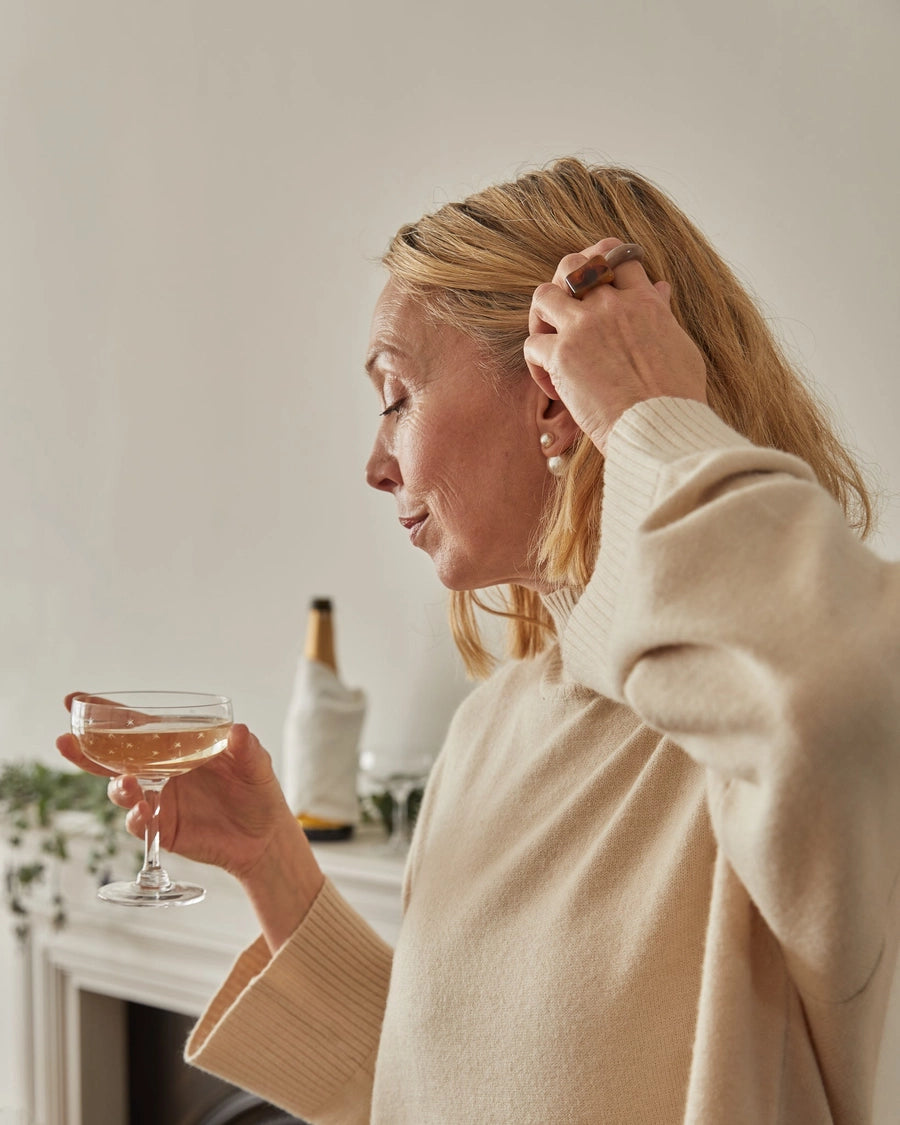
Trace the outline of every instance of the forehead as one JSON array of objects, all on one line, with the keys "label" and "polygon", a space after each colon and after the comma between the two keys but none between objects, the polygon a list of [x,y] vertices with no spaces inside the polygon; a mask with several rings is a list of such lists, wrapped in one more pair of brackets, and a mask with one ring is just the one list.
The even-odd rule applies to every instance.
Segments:
[{"label": "forehead", "polygon": [[428,317],[420,303],[406,293],[390,279],[378,299],[373,312],[366,368],[371,376],[379,367],[399,358],[412,359],[419,363],[428,363],[443,351],[448,342],[447,337],[453,330],[435,323]]}]

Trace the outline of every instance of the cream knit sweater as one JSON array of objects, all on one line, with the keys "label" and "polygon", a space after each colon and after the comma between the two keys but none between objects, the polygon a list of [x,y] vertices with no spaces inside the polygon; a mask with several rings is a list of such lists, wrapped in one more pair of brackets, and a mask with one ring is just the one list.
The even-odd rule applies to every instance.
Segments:
[{"label": "cream knit sweater", "polygon": [[900,926],[900,569],[863,549],[804,464],[782,453],[753,447],[697,402],[658,398],[630,409],[614,429],[608,447],[600,557],[588,589],[549,597],[562,642],[535,660],[509,663],[468,697],[455,717],[426,795],[407,867],[404,922],[394,957],[328,883],[294,937],[271,959],[261,940],[244,953],[191,1036],[186,1057],[320,1125],[481,1125],[776,1125],[862,1125],[869,1120],[874,1072]]}]

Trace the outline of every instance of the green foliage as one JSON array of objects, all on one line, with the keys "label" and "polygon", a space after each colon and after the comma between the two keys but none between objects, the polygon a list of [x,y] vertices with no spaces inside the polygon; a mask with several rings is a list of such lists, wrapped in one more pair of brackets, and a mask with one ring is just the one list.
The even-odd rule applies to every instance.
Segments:
[{"label": "green foliage", "polygon": [[[55,822],[58,813],[76,811],[91,814],[98,825],[87,858],[87,870],[101,882],[113,857],[120,851],[121,832],[116,808],[107,800],[107,778],[85,773],[66,772],[50,768],[40,763],[7,763],[0,766],[0,819],[6,827],[8,844],[12,850],[22,849],[30,833],[37,833],[41,859],[11,859],[7,864],[5,875],[5,900],[14,920],[15,933],[21,939],[27,938],[30,927],[29,902],[37,886],[45,882],[49,864],[70,859],[70,835]],[[65,904],[60,893],[52,894],[53,922],[59,928],[66,922]]]},{"label": "green foliage", "polygon": [[[38,834],[40,860],[32,857],[9,860],[5,873],[5,901],[14,921],[15,934],[24,941],[30,930],[30,901],[37,888],[44,885],[51,865],[71,859],[70,835],[55,821],[58,813],[76,811],[92,814],[97,826],[87,858],[87,871],[101,883],[108,877],[110,862],[120,851],[123,838],[120,813],[107,799],[107,778],[82,772],[66,772],[50,768],[40,763],[0,763],[0,820],[6,828],[6,842],[13,851],[24,849],[34,832]],[[388,793],[377,793],[361,798],[362,817],[365,822],[381,822],[389,835],[392,828],[392,803]],[[60,894],[52,893],[53,924],[61,928],[66,922],[65,902]],[[414,824],[422,795],[420,788],[410,794],[407,805],[410,825]]]},{"label": "green foliage", "polygon": [[[391,834],[393,827],[393,803],[390,794],[386,792],[369,793],[360,798],[361,815],[364,823],[371,823],[381,821],[387,834]],[[407,812],[410,829],[414,826],[418,813],[423,793],[423,788],[416,788],[410,794],[407,801]]]}]

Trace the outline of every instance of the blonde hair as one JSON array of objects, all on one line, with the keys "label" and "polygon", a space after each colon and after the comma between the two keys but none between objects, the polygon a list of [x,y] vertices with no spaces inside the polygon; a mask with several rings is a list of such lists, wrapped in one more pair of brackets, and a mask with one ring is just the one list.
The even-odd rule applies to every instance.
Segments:
[{"label": "blonde hair", "polygon": [[[657,186],[626,168],[590,165],[568,157],[442,208],[398,230],[382,260],[396,283],[420,302],[426,314],[463,332],[481,345],[493,368],[521,375],[531,296],[536,286],[551,278],[561,257],[609,236],[644,246],[647,276],[671,283],[673,314],[700,348],[707,364],[709,405],[724,421],[758,445],[777,448],[800,456],[843,507],[851,526],[864,536],[872,526],[872,504],[862,474],[803,380],[788,361],[750,295],[697,228]],[[583,434],[573,446],[569,469],[549,504],[537,552],[543,578],[558,586],[584,586],[593,570],[599,546],[603,456]],[[450,614],[454,638],[470,675],[487,676],[494,661],[482,641],[473,607],[510,618],[509,652],[520,659],[542,651],[554,629],[537,593],[514,584],[500,591],[500,608],[483,601],[473,590],[452,592]]]}]

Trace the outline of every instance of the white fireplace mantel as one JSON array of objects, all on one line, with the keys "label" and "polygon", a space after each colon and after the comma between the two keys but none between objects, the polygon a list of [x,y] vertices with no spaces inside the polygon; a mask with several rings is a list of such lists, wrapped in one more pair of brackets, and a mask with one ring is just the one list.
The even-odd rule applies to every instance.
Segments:
[{"label": "white fireplace mantel", "polygon": [[[237,883],[222,872],[175,857],[163,857],[173,876],[201,883],[208,889],[203,904],[158,910],[126,909],[99,902],[87,878],[70,876],[65,889],[69,915],[67,927],[55,931],[46,918],[37,917],[31,936],[25,985],[26,1027],[29,1041],[27,1088],[31,1093],[30,1119],[37,1125],[95,1125],[99,1121],[124,1121],[124,1001],[133,1001],[193,1016],[199,1016],[238,954],[259,932],[252,912]],[[363,834],[355,841],[318,845],[314,849],[324,871],[348,900],[386,941],[394,945],[399,927],[403,859],[379,849],[377,835]]]}]

